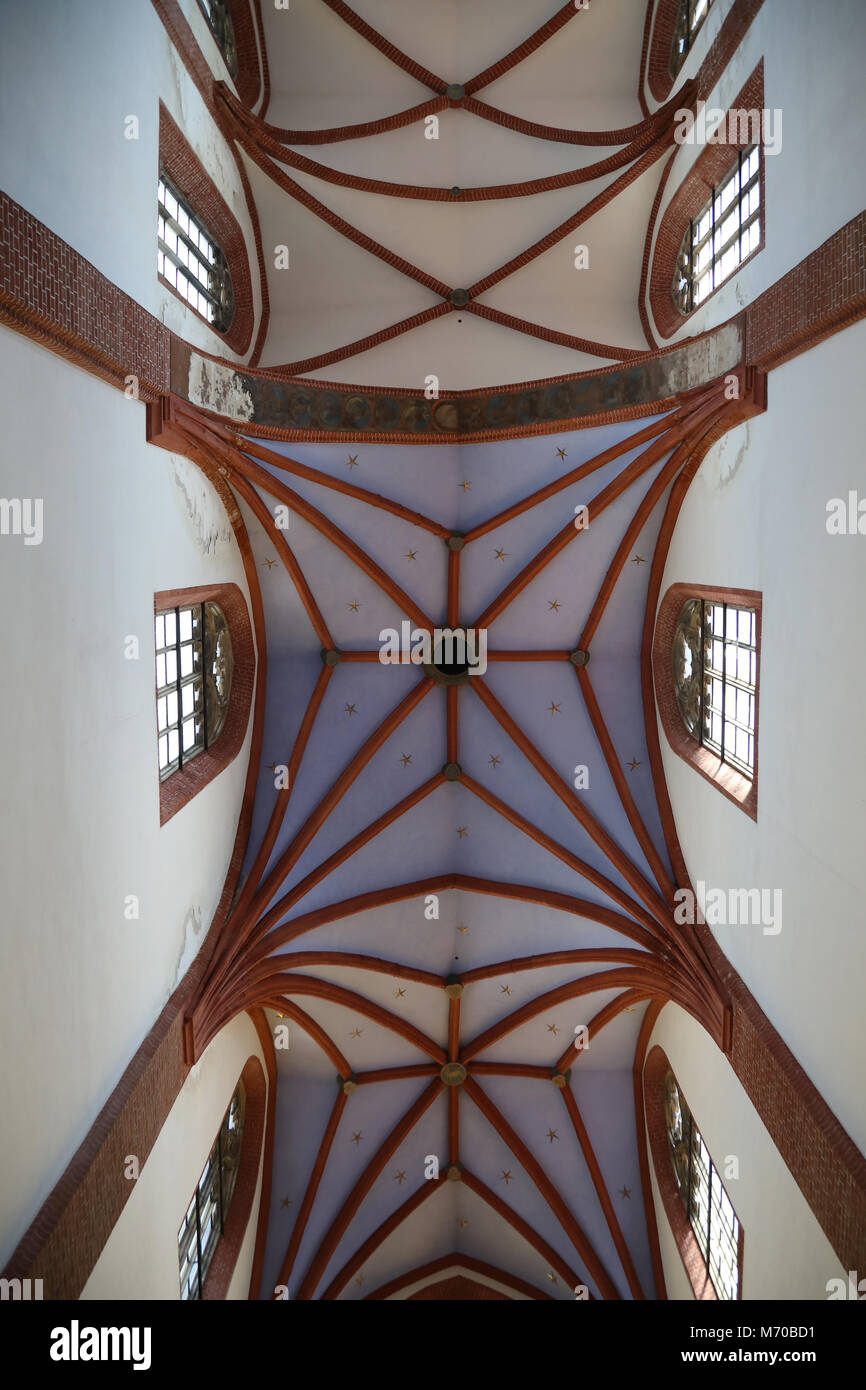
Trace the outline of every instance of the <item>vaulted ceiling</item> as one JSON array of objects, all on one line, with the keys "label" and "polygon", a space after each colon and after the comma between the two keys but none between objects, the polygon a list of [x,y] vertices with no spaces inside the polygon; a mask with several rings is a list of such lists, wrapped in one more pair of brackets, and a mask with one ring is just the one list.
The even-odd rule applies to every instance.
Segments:
[{"label": "vaulted ceiling", "polygon": [[[242,503],[261,580],[267,636],[267,692],[261,767],[242,890],[194,1017],[197,1053],[238,1010],[259,1004],[289,1028],[279,1061],[274,1186],[264,1287],[287,1284],[293,1297],[357,1297],[430,1262],[461,1252],[562,1298],[584,1283],[593,1297],[641,1296],[653,1292],[640,1190],[631,1066],[647,999],[676,999],[718,1032],[722,1008],[705,965],[672,917],[673,881],[647,754],[640,667],[649,576],[670,488],[696,442],[727,410],[720,391],[709,389],[685,407],[636,421],[505,443],[431,448],[268,444],[198,427]],[[442,684],[418,665],[382,662],[384,633],[405,623],[423,631],[457,623],[487,633],[487,669],[457,685]]]},{"label": "vaulted ceiling", "polygon": [[[645,0],[598,0],[585,9],[538,0],[507,6],[495,0],[369,0],[351,9],[340,0],[296,0],[288,11],[262,6],[271,90],[264,120],[244,108],[226,85],[220,97],[250,179],[261,222],[271,315],[260,366],[344,383],[416,386],[432,373],[451,389],[520,381],[587,369],[646,349],[637,307],[644,237],[665,154],[672,148],[671,105],[645,119],[636,98],[645,13]],[[575,248],[587,247],[588,265],[575,266]],[[288,247],[289,267],[271,251]]]},{"label": "vaulted ceiling", "polygon": [[[265,1007],[280,1046],[272,1193],[262,1295],[283,1284],[293,1299],[404,1296],[439,1285],[439,1297],[572,1297],[579,1285],[593,1298],[653,1297],[631,1066],[648,1001],[674,999],[720,1035],[723,1004],[702,952],[673,920],[674,877],[647,746],[645,646],[656,546],[676,478],[732,408],[712,381],[647,413],[647,403],[557,434],[475,443],[384,444],[374,439],[281,442],[180,410],[178,428],[233,488],[251,539],[265,612],[267,683],[261,765],[241,887],[194,1013],[195,1055],[242,1008]],[[273,91],[265,125],[222,89],[261,214],[264,246],[289,245],[290,269],[268,271],[272,318],[260,365],[276,375],[419,389],[431,373],[452,391],[628,362],[642,347],[636,293],[647,217],[670,132],[667,117],[643,122],[636,98],[644,0],[603,0],[582,11],[548,4],[368,2],[351,11],[339,0],[301,0],[288,12],[262,7]],[[487,669],[452,685],[420,666],[380,660],[387,630],[462,626],[487,634]],[[583,223],[580,210],[619,179],[622,191]],[[422,318],[374,347],[356,342],[420,313]],[[592,274],[574,268],[574,242],[588,244]],[[588,182],[562,176],[614,155]],[[367,121],[384,128],[349,140],[344,127]],[[424,115],[439,116],[439,140],[425,139]]]}]

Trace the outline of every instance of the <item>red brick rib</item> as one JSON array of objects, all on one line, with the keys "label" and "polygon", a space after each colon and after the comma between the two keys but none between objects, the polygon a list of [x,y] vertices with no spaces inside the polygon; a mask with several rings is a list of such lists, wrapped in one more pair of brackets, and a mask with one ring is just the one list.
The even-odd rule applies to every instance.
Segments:
[{"label": "red brick rib", "polygon": [[592,355],[607,358],[616,361],[625,361],[644,356],[644,351],[600,343],[543,326],[479,303],[470,301],[465,307],[467,311],[487,320],[537,338]]},{"label": "red brick rib", "polygon": [[464,90],[468,95],[497,80],[516,66],[540,47],[571,19],[581,12],[574,6],[574,0],[567,0],[553,17],[541,26],[528,38],[501,59],[484,70],[464,85]]},{"label": "red brick rib", "polygon": [[397,66],[421,83],[438,93],[444,94],[449,83],[411,58],[397,46],[387,39],[358,15],[342,0],[322,0],[326,5],[381,53]]},{"label": "red brick rib", "polygon": [[221,99],[229,122],[257,144],[260,149],[286,166],[333,184],[379,195],[440,202],[471,202],[534,195],[595,180],[623,167],[660,138],[660,124],[655,118],[640,124],[633,138],[615,153],[591,164],[545,177],[516,183],[462,188],[457,198],[449,188],[389,182],[345,172],[311,159],[288,148],[285,136],[292,132],[278,132],[244,109],[224,84],[217,84],[217,96]]}]

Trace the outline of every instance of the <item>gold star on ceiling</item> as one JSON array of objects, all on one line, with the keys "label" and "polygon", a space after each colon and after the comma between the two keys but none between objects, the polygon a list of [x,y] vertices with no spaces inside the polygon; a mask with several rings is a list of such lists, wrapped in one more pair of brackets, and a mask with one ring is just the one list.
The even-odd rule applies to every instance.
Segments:
[{"label": "gold star on ceiling", "polygon": [[504,562],[507,557],[508,559],[508,553],[501,549],[497,549],[495,552],[495,557],[500,560]]},{"label": "gold star on ceiling", "polygon": [[509,996],[511,995],[511,987],[506,984],[499,987],[501,992]]},{"label": "gold star on ceiling", "polygon": [[347,466],[351,469],[358,465],[358,455],[353,456],[349,455],[347,461]]},{"label": "gold star on ceiling", "polygon": [[558,1032],[559,1028],[557,1024],[554,1023],[547,1025],[547,1031],[553,1033],[555,1036]]},{"label": "gold star on ceiling", "polygon": [[512,1179],[512,1175],[510,1170],[503,1170],[501,1173],[501,1179],[505,1181],[506,1184],[509,1184]]},{"label": "gold star on ceiling", "polygon": [[412,761],[412,755],[407,755],[404,753],[401,758],[401,762],[404,767],[409,765]]},{"label": "gold star on ceiling", "polygon": [[558,611],[562,605],[558,598],[552,601],[548,601],[548,609],[554,611]]},{"label": "gold star on ceiling", "polygon": [[290,1200],[286,1195],[281,1201],[281,1208],[288,1208],[290,1205]]},{"label": "gold star on ceiling", "polygon": [[417,551],[413,550],[405,554],[404,558],[410,561],[414,561],[417,557]]},{"label": "gold star on ceiling", "polygon": [[468,1219],[462,1217],[458,1219],[458,1227],[463,1228],[468,1227],[469,1223]]},{"label": "gold star on ceiling", "polygon": [[458,928],[459,933],[464,935],[468,933],[468,927],[461,923]]},{"label": "gold star on ceiling", "polygon": [[357,601],[347,604],[349,611],[355,612],[359,611],[359,605]]},{"label": "gold star on ceiling", "polygon": [[357,713],[356,705],[347,703],[345,707],[345,712],[349,717]]},{"label": "gold star on ceiling", "polygon": [[356,1278],[355,1282],[359,1287],[363,1285],[364,1281],[364,1274],[359,1274]]},{"label": "gold star on ceiling", "polygon": [[489,760],[490,763],[494,768],[500,764],[501,760],[500,756],[494,755],[490,755]]},{"label": "gold star on ceiling", "polygon": [[630,1199],[631,1195],[629,1187],[624,1186],[620,1191],[620,1194],[623,1198]]},{"label": "gold star on ceiling", "polygon": [[277,562],[272,559],[266,559],[264,563],[269,569],[275,566]]},{"label": "gold star on ceiling", "polygon": [[547,1136],[551,1144],[559,1138],[558,1132],[552,1129],[548,1129]]},{"label": "gold star on ceiling", "polygon": [[405,988],[397,988],[394,992],[394,998],[401,998],[405,996]]},{"label": "gold star on ceiling", "polygon": [[547,1275],[548,1280],[552,1282],[553,1284],[557,1284],[557,1279],[554,1273],[548,1270]]},{"label": "gold star on ceiling", "polygon": [[632,563],[638,564],[645,563],[644,558],[639,555],[635,555],[633,558]]},{"label": "gold star on ceiling", "polygon": [[468,830],[465,826],[461,826],[457,828],[458,837],[462,839],[463,838],[468,835]]},{"label": "gold star on ceiling", "polygon": [[561,703],[552,703],[548,708],[551,713],[554,714],[561,711]]},{"label": "gold star on ceiling", "polygon": [[471,490],[471,482],[464,480],[458,485],[465,491]]},{"label": "gold star on ceiling", "polygon": [[402,1183],[406,1181],[406,1175],[404,1170],[398,1170],[394,1176],[394,1180],[398,1182],[398,1184],[402,1185]]},{"label": "gold star on ceiling", "polygon": [[634,758],[628,765],[632,771],[641,766],[640,762]]},{"label": "gold star on ceiling", "polygon": [[352,1137],[350,1142],[354,1143],[356,1146],[359,1145],[362,1138],[362,1132],[356,1132]]},{"label": "gold star on ceiling", "polygon": [[276,772],[279,765],[273,763],[268,766],[268,770],[274,773]]},{"label": "gold star on ceiling", "polygon": [[350,1035],[349,1034],[350,1038],[358,1038],[363,1034],[363,1029],[356,1027]]},{"label": "gold star on ceiling", "polygon": [[560,460],[564,460],[567,455],[567,451],[563,448],[558,448],[556,452]]}]

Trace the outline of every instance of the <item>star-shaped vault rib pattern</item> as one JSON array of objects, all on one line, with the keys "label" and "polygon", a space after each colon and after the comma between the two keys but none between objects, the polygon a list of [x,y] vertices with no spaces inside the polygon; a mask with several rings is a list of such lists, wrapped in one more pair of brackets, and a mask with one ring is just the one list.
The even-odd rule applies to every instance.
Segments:
[{"label": "star-shaped vault rib pattern", "polygon": [[[364,1169],[301,1279],[296,1298],[334,1297],[393,1230],[438,1189],[428,1182],[411,1194],[358,1249],[323,1293],[318,1285],[371,1185],[430,1105],[447,1089],[439,1072],[449,1062],[466,1069],[462,1085],[447,1087],[449,1162],[459,1165],[461,1090],[497,1134],[546,1202],[581,1262],[573,1271],[480,1177],[463,1168],[459,1179],[524,1237],[573,1287],[587,1272],[602,1297],[618,1297],[616,1286],[580,1225],[542,1166],[480,1083],[479,1076],[516,1074],[555,1083],[585,1160],[630,1291],[642,1297],[637,1275],[567,1075],[582,1053],[574,1041],[549,1068],[483,1060],[482,1054],[527,1022],[565,1002],[613,988],[619,991],[587,1024],[590,1038],[638,1002],[674,1000],[721,1037],[724,1010],[710,970],[673,915],[673,882],[633,799],[585,666],[574,666],[575,678],[620,799],[651,873],[646,875],[551,766],[480,675],[468,683],[468,696],[478,699],[626,885],[626,891],[458,768],[461,786],[607,896],[613,907],[544,889],[451,873],[412,883],[390,885],[284,921],[313,887],[447,780],[444,769],[415,788],[284,893],[286,879],[345,794],[389,737],[437,686],[424,674],[369,735],[268,870],[316,718],[336,667],[324,664],[288,760],[289,782],[279,790],[263,840],[210,964],[191,1018],[196,1057],[237,1013],[256,1006],[277,1009],[301,1028],[331,1060],[342,1083],[365,1084],[327,1032],[295,1000],[305,997],[336,1003],[419,1049],[428,1063],[392,1068],[394,1077],[428,1077],[428,1084]],[[610,927],[633,945],[543,953],[475,968],[459,976],[460,993],[479,981],[549,966],[605,966],[531,998],[472,1039],[461,1037],[461,997],[450,997],[447,1050],[405,1018],[341,985],[302,972],[303,967],[347,964],[441,991],[452,979],[396,961],[357,954],[283,949],[316,927],[366,909],[450,888],[463,888],[556,907]],[[177,424],[208,466],[220,468],[263,526],[326,653],[334,649],[331,632],[290,547],[258,489],[296,510],[357,566],[422,629],[432,631],[434,624],[407,592],[324,514],[260,464],[259,459],[417,524],[444,541],[450,529],[389,500],[237,437],[183,407]],[[590,504],[594,517],[653,467],[665,460],[633,515],[605,576],[577,645],[586,651],[647,516],[700,442],[723,424],[728,409],[719,384],[466,533],[464,546],[639,445],[642,450]],[[581,533],[569,522],[495,596],[473,626],[490,624]],[[341,1085],[283,1261],[280,1282],[290,1276],[347,1099]],[[446,690],[446,764],[458,764],[460,691]],[[460,550],[449,553],[446,608],[455,624],[460,610]],[[491,652],[499,661],[568,660],[569,652]],[[378,652],[355,654],[377,661]]]}]

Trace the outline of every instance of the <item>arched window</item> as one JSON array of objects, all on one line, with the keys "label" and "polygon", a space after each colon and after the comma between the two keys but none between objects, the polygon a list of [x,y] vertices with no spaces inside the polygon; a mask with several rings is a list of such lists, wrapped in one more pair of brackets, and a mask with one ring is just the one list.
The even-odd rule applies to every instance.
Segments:
[{"label": "arched window", "polygon": [[218,1242],[223,1233],[238,1174],[245,1109],[245,1087],[241,1079],[234,1093],[178,1233],[179,1272],[181,1300],[201,1300],[205,1279]]},{"label": "arched window", "polygon": [[677,621],[672,649],[672,661],[676,698],[683,721],[690,735],[750,779],[754,776],[757,663],[757,628],[755,611],[721,602],[717,603],[701,598],[691,598],[683,605]]},{"label": "arched window", "polygon": [[670,748],[753,818],[757,820],[758,733],[762,596],[759,591],[725,589],[678,583],[667,590],[659,605],[653,641],[653,676],[659,716]]},{"label": "arched window", "polygon": [[695,37],[713,3],[713,0],[680,0],[674,26],[674,31],[670,54],[670,74],[672,78],[678,74],[693,43]]},{"label": "arched window", "polygon": [[672,1073],[668,1070],[664,1083],[665,1120],[669,1151],[679,1196],[684,1206],[702,1257],[718,1300],[736,1300],[739,1295],[740,1269],[740,1225],[722,1181]]},{"label": "arched window", "polygon": [[178,771],[196,755],[212,746],[223,730],[229,706],[233,667],[233,654],[229,627],[222,609],[212,601],[155,612],[155,644],[159,770],[162,780]]},{"label": "arched window", "polygon": [[238,71],[238,59],[233,22],[229,6],[225,0],[199,0],[199,5],[206,18],[231,76],[237,79]]},{"label": "arched window", "polygon": [[234,315],[234,292],[226,258],[222,250],[162,169],[158,184],[158,245],[157,264],[159,277],[220,333],[226,333],[231,326]]},{"label": "arched window", "polygon": [[672,292],[675,305],[683,316],[689,315],[732,275],[749,255],[758,248],[761,240],[761,189],[760,146],[756,144],[738,151],[736,162],[718,185],[713,187],[710,198],[696,216],[691,219],[683,237],[673,277]]}]

